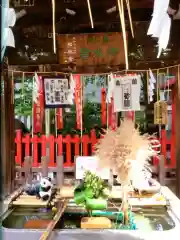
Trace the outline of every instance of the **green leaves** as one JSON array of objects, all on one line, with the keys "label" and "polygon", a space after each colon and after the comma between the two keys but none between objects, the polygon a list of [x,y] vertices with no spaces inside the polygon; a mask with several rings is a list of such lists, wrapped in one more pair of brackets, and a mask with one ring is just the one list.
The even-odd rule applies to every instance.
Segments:
[{"label": "green leaves", "polygon": [[15,111],[16,115],[18,115],[27,116],[32,114],[32,89],[33,81],[32,77],[28,78],[25,78],[24,81],[21,81],[21,79],[18,81],[20,85],[20,88],[16,88],[16,82],[15,85],[14,93],[15,97]]},{"label": "green leaves", "polygon": [[92,173],[89,171],[88,170],[85,174],[84,181],[84,186],[86,190],[89,193],[87,194],[91,193],[91,198],[96,198],[103,197],[105,187],[105,183],[103,179],[102,179],[98,176],[97,175]]}]

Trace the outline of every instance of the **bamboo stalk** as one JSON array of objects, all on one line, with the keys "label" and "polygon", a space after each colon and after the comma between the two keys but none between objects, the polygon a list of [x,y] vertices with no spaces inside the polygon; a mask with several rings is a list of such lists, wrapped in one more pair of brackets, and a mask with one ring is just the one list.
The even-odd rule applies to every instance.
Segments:
[{"label": "bamboo stalk", "polygon": [[14,201],[20,196],[20,195],[23,191],[24,189],[24,185],[22,186],[12,193],[6,201],[5,199],[5,205],[7,203],[9,207],[13,202]]},{"label": "bamboo stalk", "polygon": [[126,0],[126,2],[128,13],[130,24],[131,33],[133,38],[134,38],[134,31],[132,21],[131,11],[130,6],[129,0]]},{"label": "bamboo stalk", "polygon": [[125,24],[124,13],[124,9],[123,0],[117,0],[118,4],[119,15],[122,29],[123,37],[124,48],[125,56],[126,70],[128,70],[129,69],[128,56],[127,44],[126,33]]},{"label": "bamboo stalk", "polygon": [[47,240],[50,236],[55,226],[61,217],[65,210],[68,202],[68,200],[66,200],[62,203],[64,203],[62,208],[60,208],[56,214],[53,219],[48,225],[46,230],[42,235],[39,240]]},{"label": "bamboo stalk", "polygon": [[156,89],[156,103],[158,101],[159,97],[159,92],[158,94],[159,88],[158,84],[159,86],[159,70],[157,70],[157,76]]}]

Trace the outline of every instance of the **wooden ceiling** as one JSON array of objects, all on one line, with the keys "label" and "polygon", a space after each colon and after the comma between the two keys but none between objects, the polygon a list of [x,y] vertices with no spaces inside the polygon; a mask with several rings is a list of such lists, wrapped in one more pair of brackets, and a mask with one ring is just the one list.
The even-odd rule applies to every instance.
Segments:
[{"label": "wooden ceiling", "polygon": [[[88,13],[87,0],[61,0],[59,1],[55,0],[56,8],[56,24],[59,31],[64,25],[68,25],[68,29],[76,27],[90,27],[89,15]],[[26,9],[27,14],[21,18],[16,22],[16,27],[28,27],[34,25],[51,25],[52,21],[52,7],[51,0],[34,0],[34,2],[34,6],[23,6],[23,1],[27,4],[27,1],[33,1],[33,0],[20,0],[19,5],[15,4],[18,0],[12,0],[10,4],[14,5],[16,11],[21,11],[19,10]],[[92,0],[90,1],[95,28],[97,28],[101,25],[105,25],[109,23],[114,23],[119,22],[118,10],[109,14],[106,11],[110,8],[116,6],[116,0]],[[147,21],[151,18],[153,4],[153,0],[130,0],[130,4],[132,12],[133,21]],[[75,11],[76,15],[72,16],[66,13],[66,8]]]}]

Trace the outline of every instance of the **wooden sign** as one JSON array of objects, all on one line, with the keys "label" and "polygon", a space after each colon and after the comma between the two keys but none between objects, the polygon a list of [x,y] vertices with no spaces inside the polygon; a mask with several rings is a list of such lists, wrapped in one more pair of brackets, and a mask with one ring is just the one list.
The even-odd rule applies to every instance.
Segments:
[{"label": "wooden sign", "polygon": [[94,156],[78,156],[76,159],[76,179],[83,179],[86,171],[90,171],[97,174],[99,176],[103,179],[107,179],[106,180],[110,179],[110,169],[108,168],[99,168],[98,159]]},{"label": "wooden sign", "polygon": [[73,63],[79,66],[88,65],[94,66],[95,65],[117,65],[124,64],[125,62],[123,38],[121,33],[98,33],[94,34],[90,34],[68,35],[58,35],[57,37],[59,49],[59,63],[64,64]]},{"label": "wooden sign", "polygon": [[168,113],[167,102],[165,101],[159,101],[155,103],[154,106],[154,124],[163,125],[167,125],[168,121]]}]

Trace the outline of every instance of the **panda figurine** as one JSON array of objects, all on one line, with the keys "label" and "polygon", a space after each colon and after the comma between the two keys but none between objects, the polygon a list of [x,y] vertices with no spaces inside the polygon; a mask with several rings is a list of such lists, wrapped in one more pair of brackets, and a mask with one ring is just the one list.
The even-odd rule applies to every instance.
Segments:
[{"label": "panda figurine", "polygon": [[38,182],[34,184],[28,184],[26,185],[24,190],[28,195],[35,196],[40,199],[44,201],[46,201],[51,197],[52,193],[52,189],[53,185],[51,181],[51,178],[47,177],[41,177],[39,182]]},{"label": "panda figurine", "polygon": [[53,185],[51,181],[51,178],[47,177],[43,178],[40,181],[39,194],[38,194],[40,199],[44,200],[42,201],[47,201],[49,198],[50,200],[50,198],[52,194],[52,189]]}]

